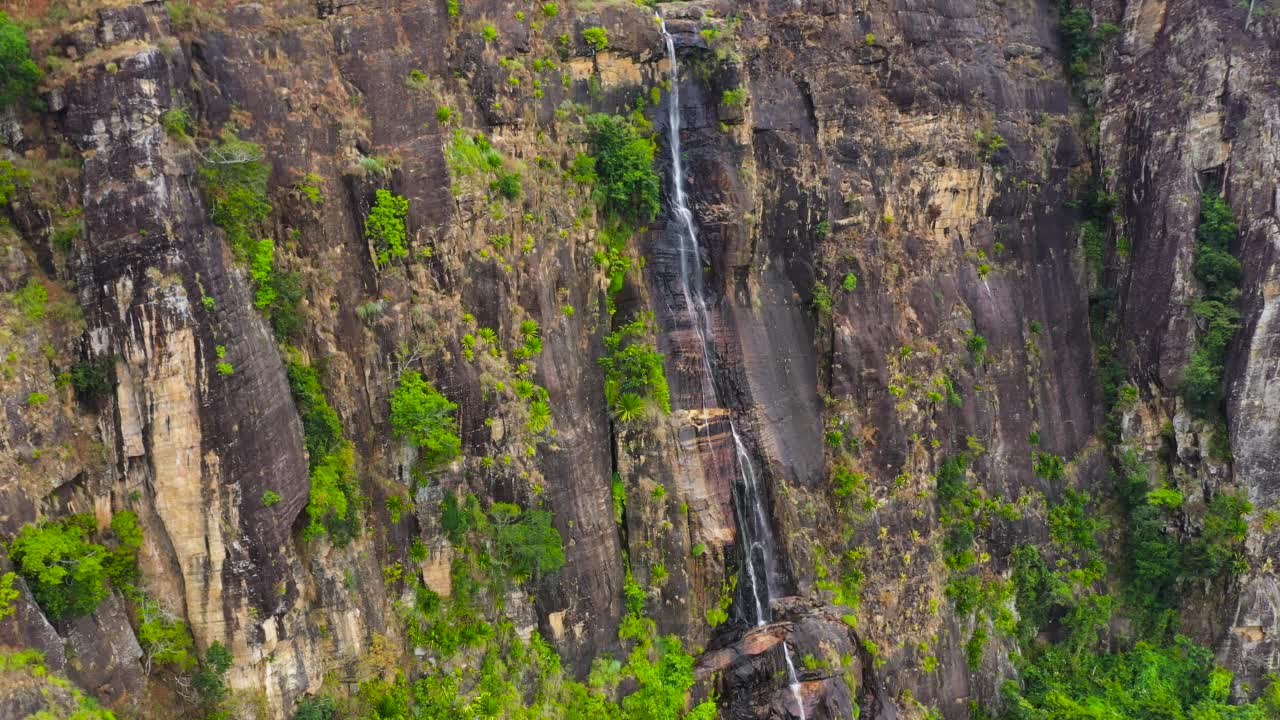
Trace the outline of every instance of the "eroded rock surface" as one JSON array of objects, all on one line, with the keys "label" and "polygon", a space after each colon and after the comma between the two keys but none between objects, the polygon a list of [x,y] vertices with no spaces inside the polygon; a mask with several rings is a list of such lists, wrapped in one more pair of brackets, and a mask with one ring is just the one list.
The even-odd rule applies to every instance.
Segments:
[{"label": "eroded rock surface", "polygon": [[[1214,494],[1240,487],[1254,506],[1241,578],[1187,595],[1181,630],[1214,649],[1244,699],[1280,667],[1272,510],[1280,481],[1280,374],[1275,53],[1280,20],[1230,4],[1171,0],[1095,3],[1093,14],[1120,27],[1088,88],[1069,80],[1056,6],[975,0],[774,0],[661,4],[680,62],[681,136],[714,347],[710,377],[679,286],[680,262],[668,209],[634,233],[624,248],[642,261],[612,297],[602,260],[604,219],[571,173],[587,112],[641,113],[652,121],[663,194],[670,194],[668,59],[650,9],[626,4],[567,4],[553,13],[486,0],[448,2],[293,1],[209,7],[189,23],[157,1],[97,9],[31,35],[56,60],[42,86],[43,110],[0,117],[1,156],[37,173],[12,199],[0,235],[5,371],[0,378],[0,537],[42,518],[89,512],[105,531],[114,512],[136,511],[144,531],[139,588],[188,625],[199,652],[218,641],[233,653],[229,685],[244,696],[243,717],[284,718],[330,674],[344,689],[430,654],[406,633],[397,603],[414,601],[399,571],[444,599],[454,596],[456,549],[439,515],[446,494],[549,508],[564,542],[565,567],[502,595],[515,632],[545,636],[578,678],[623,645],[617,634],[635,587],[656,627],[699,649],[697,698],[715,689],[725,718],[836,717],[968,716],[969,701],[998,707],[1017,641],[994,635],[974,663],[966,647],[979,621],[950,602],[935,476],[943,459],[967,452],[982,497],[1018,507],[1018,516],[981,537],[981,577],[1008,580],[1016,545],[1051,546],[1044,515],[1072,488],[1111,498],[1114,451],[1131,450],[1188,498],[1178,532],[1194,532]],[[185,688],[143,672],[137,615],[118,589],[90,618],[50,624],[20,582],[15,614],[0,620],[0,645],[42,649],[46,663],[110,706],[140,710]],[[1220,182],[1240,228],[1242,324],[1226,365],[1228,460],[1211,450],[1216,425],[1187,409],[1180,387],[1197,335],[1193,262],[1200,191]],[[275,239],[277,269],[298,275],[302,328],[281,340],[256,304],[254,277],[210,219],[199,171],[222,130],[258,144],[270,166],[270,219],[254,232]],[[306,537],[309,461],[286,370],[292,361],[323,368],[325,390],[356,456],[364,532],[344,547]],[[615,319],[649,317],[671,389],[672,412],[643,425],[624,423],[606,403],[600,357]],[[774,621],[757,628],[744,621],[732,421],[760,476],[775,537]],[[388,396],[403,370],[421,371],[456,404],[465,457],[426,474],[388,425]],[[519,200],[497,205],[487,182],[460,171],[453,144],[480,131],[523,175]],[[409,260],[391,270],[378,261],[364,224],[380,187],[407,198]],[[1138,393],[1111,428],[1093,321],[1114,307],[1118,368]],[[1081,239],[1081,193],[1093,177],[1117,198],[1102,268]],[[507,390],[525,376],[547,390],[554,434],[529,431],[528,409]],[[111,391],[88,399],[57,377],[85,359],[111,365]],[[34,279],[63,311],[28,318],[16,298]],[[529,319],[540,328],[541,351],[518,372],[510,355]],[[27,679],[0,698],[0,715],[37,710]],[[833,583],[857,564],[858,607],[833,606]],[[1034,465],[1043,453],[1065,459],[1063,477],[1044,478]],[[164,127],[178,109],[192,116],[194,141]],[[780,665],[784,642],[798,664],[798,698]],[[502,353],[472,350],[480,328],[491,329]],[[588,45],[584,29],[606,28],[607,47]],[[859,479],[854,489],[833,481],[837,465]]]}]

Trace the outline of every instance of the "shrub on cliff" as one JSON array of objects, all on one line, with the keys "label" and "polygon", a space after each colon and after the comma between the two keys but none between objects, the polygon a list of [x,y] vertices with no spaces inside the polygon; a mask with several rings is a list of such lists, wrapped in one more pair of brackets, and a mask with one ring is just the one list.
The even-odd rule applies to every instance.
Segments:
[{"label": "shrub on cliff", "polygon": [[605,388],[606,398],[616,415],[634,418],[635,414],[634,398],[629,396],[638,396],[654,403],[664,412],[670,412],[669,390],[663,367],[664,356],[647,341],[648,327],[642,319],[637,319],[620,327],[605,338],[606,355],[599,360],[606,377]]},{"label": "shrub on cliff", "polygon": [[504,503],[494,503],[490,510],[490,519],[495,531],[495,559],[506,566],[510,574],[518,577],[538,579],[542,574],[558,571],[565,563],[561,534],[551,525],[551,512],[536,510],[523,510],[514,504]]},{"label": "shrub on cliff", "polygon": [[219,143],[209,148],[202,156],[203,163],[199,175],[210,210],[210,219],[224,230],[235,257],[243,262],[254,248],[253,230],[266,219],[272,209],[267,197],[267,183],[271,167],[264,162],[261,148],[256,144],[240,140],[227,132]]},{"label": "shrub on cliff", "polygon": [[41,70],[31,58],[30,46],[22,28],[12,21],[5,12],[0,12],[0,110],[31,96],[41,77]]},{"label": "shrub on cliff", "polygon": [[328,403],[321,385],[318,370],[308,365],[297,362],[291,362],[288,367],[288,378],[294,401],[302,421],[306,447],[315,462],[322,456],[336,449],[342,440],[342,427],[338,415]]},{"label": "shrub on cliff", "polygon": [[306,510],[310,521],[303,534],[305,539],[312,539],[328,533],[333,544],[341,547],[359,534],[360,529],[358,509],[362,500],[355,472],[353,450],[344,438],[340,419],[327,400],[316,369],[293,359],[287,368],[291,392],[303,426],[305,444],[309,454],[310,474],[310,493]]},{"label": "shrub on cliff", "polygon": [[1213,415],[1222,399],[1222,377],[1228,348],[1240,325],[1240,314],[1237,308],[1243,274],[1242,263],[1231,254],[1230,249],[1238,231],[1230,207],[1214,187],[1202,194],[1200,220],[1197,228],[1193,272],[1204,288],[1204,297],[1193,304],[1192,309],[1200,327],[1199,339],[1184,372],[1183,393],[1188,405],[1200,415]]},{"label": "shrub on cliff", "polygon": [[635,224],[641,224],[655,218],[659,208],[659,178],[653,167],[655,144],[652,138],[644,137],[627,119],[620,116],[596,113],[587,118],[590,146],[595,162],[594,173],[596,180],[594,195],[596,201],[605,212]]},{"label": "shrub on cliff", "polygon": [[408,201],[403,197],[392,193],[385,189],[377,189],[376,200],[367,217],[365,235],[374,242],[379,265],[385,265],[390,259],[406,257],[409,253],[406,246],[407,232],[405,219],[408,211]]},{"label": "shrub on cliff", "polygon": [[434,467],[450,461],[460,453],[461,443],[454,414],[458,407],[414,371],[407,371],[401,375],[399,383],[391,395],[391,423],[396,436],[406,440],[423,451],[422,460],[429,467]]},{"label": "shrub on cliff", "polygon": [[112,549],[92,540],[96,527],[93,515],[83,514],[24,527],[9,545],[8,551],[18,573],[24,577],[37,603],[52,621],[90,614],[108,594],[107,579],[123,584],[137,576],[136,551],[143,539],[134,513],[122,512],[112,519]]}]

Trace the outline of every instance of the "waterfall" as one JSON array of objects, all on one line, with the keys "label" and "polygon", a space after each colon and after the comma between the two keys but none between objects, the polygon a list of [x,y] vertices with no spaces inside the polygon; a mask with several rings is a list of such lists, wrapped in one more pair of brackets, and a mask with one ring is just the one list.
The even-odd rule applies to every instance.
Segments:
[{"label": "waterfall", "polygon": [[[681,121],[679,93],[679,70],[673,37],[668,32],[662,15],[658,12],[657,17],[670,66],[670,92],[668,100],[668,128],[672,167],[670,214],[675,221],[679,244],[680,287],[691,324],[700,342],[703,364],[702,407],[718,406],[712,363],[715,336],[706,302],[701,265],[701,254],[694,215],[688,206],[680,135]],[[746,574],[757,628],[771,621],[771,580],[775,573],[774,540],[755,470],[746,448],[730,416],[729,427],[734,446],[734,458],[737,481],[733,495]],[[787,643],[782,641],[783,654],[788,674],[789,688],[796,702],[800,720],[806,719],[798,678]]]}]

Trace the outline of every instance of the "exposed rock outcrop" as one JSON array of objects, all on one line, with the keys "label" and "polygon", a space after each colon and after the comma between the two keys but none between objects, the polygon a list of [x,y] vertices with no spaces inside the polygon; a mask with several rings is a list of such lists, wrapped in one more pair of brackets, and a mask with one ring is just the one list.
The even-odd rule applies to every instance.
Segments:
[{"label": "exposed rock outcrop", "polygon": [[[724,718],[799,718],[780,658],[784,642],[795,657],[806,718],[966,715],[970,701],[997,707],[1016,640],[995,635],[971,657],[975,615],[954,612],[934,477],[944,459],[966,452],[979,497],[1017,509],[1012,520],[981,529],[974,574],[1005,581],[1017,544],[1049,545],[1045,514],[1073,488],[1111,499],[1114,453],[1129,449],[1188,498],[1176,532],[1195,533],[1214,494],[1238,486],[1255,506],[1241,577],[1187,593],[1181,630],[1215,649],[1244,699],[1280,667],[1275,499],[1280,490],[1280,374],[1275,55],[1280,20],[1227,3],[1153,0],[1093,4],[1093,14],[1121,27],[1086,86],[1065,67],[1056,7],[980,0],[771,0],[661,4],[681,65],[682,144],[713,340],[711,374],[682,296],[674,224],[666,209],[627,241],[637,266],[611,295],[604,219],[572,169],[588,112],[638,113],[653,123],[656,165],[670,192],[667,60],[650,8],[622,3],[526,7],[479,1],[287,0],[178,10],[156,1],[100,9],[31,34],[49,66],[40,109],[0,116],[0,157],[35,173],[13,196],[0,235],[3,365],[0,390],[0,539],[41,518],[89,512],[105,532],[113,513],[134,510],[144,530],[139,589],[188,624],[199,652],[222,642],[234,656],[228,684],[244,696],[243,717],[285,718],[300,697],[435,660],[400,620],[416,582],[447,601],[460,555],[439,515],[447,494],[549,509],[564,541],[564,568],[497,593],[519,637],[539,631],[579,678],[612,652],[629,602],[700,651],[698,698],[716,690]],[[19,577],[15,614],[0,621],[0,646],[40,648],[46,661],[106,704],[141,710],[181,684],[143,671],[132,602],[117,590],[89,618],[48,623]],[[1228,459],[1211,447],[1219,424],[1188,409],[1180,388],[1198,333],[1193,259],[1201,189],[1220,182],[1240,228],[1242,326],[1226,364]],[[270,219],[253,232],[275,240],[277,271],[297,274],[300,328],[277,338],[254,293],[256,280],[210,218],[199,171],[223,131],[257,144],[270,168]],[[290,362],[318,367],[360,476],[362,533],[348,545],[306,536],[310,463],[286,368]],[[671,388],[672,413],[628,424],[606,403],[600,358],[615,318],[648,318]],[[777,544],[775,620],[753,629],[745,619],[732,420],[759,475]],[[418,370],[456,404],[463,457],[427,470],[388,425],[388,396],[403,371]],[[379,188],[407,198],[407,260],[382,262],[365,223]],[[486,178],[467,174],[456,146],[480,133],[517,173],[521,191],[499,203]],[[1117,368],[1139,395],[1122,412],[1106,405],[1097,353],[1098,313],[1114,306]],[[1080,239],[1081,196],[1093,177],[1116,198],[1101,258]],[[59,691],[44,700],[26,676],[0,699],[0,715],[73,702]],[[71,367],[99,360],[112,367],[111,391],[94,397],[69,386]],[[520,379],[546,389],[551,430],[537,430],[512,389]],[[47,288],[52,313],[25,315],[16,298],[33,281]],[[524,322],[535,322],[541,350],[517,358]],[[1065,461],[1056,478],[1035,471],[1042,454]],[[165,127],[179,110],[192,117],[192,137]],[[829,604],[856,583],[857,608]],[[608,30],[602,47],[583,31]]]}]

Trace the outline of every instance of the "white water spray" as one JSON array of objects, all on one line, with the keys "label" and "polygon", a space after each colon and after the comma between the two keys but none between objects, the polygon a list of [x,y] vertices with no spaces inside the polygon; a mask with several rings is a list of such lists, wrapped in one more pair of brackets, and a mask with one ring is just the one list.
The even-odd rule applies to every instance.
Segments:
[{"label": "white water spray", "polygon": [[[668,128],[672,167],[671,215],[676,221],[679,239],[680,285],[685,305],[693,316],[689,319],[699,339],[703,363],[702,402],[704,409],[717,399],[711,358],[714,347],[714,333],[705,298],[702,278],[701,255],[693,213],[688,207],[680,135],[679,69],[673,38],[668,32],[663,18],[659,13],[656,18],[660,26],[670,67],[670,95],[668,99]],[[734,497],[748,582],[755,612],[754,619],[757,627],[770,622],[771,572],[774,563],[772,529],[765,512],[754,466],[731,418],[728,422],[733,441],[738,484]],[[790,690],[796,703],[800,720],[807,720],[798,678],[786,641],[782,643]]]}]

